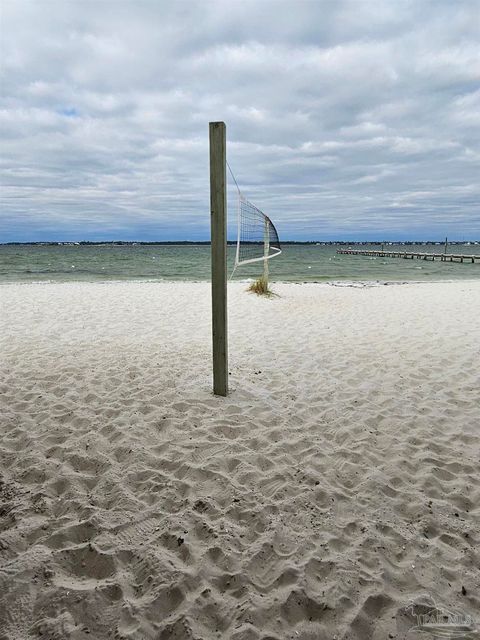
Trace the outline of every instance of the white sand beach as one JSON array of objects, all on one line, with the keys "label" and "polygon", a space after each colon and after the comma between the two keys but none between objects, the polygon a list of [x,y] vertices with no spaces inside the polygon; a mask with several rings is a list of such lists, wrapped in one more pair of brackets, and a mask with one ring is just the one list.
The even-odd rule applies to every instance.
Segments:
[{"label": "white sand beach", "polygon": [[208,283],[132,283],[5,284],[0,286],[0,639],[172,639],[285,640],[381,640],[404,637],[406,606],[431,596],[441,606],[480,618],[480,282],[463,282],[341,287],[324,284],[274,284],[278,297],[263,300],[245,292],[245,284],[229,284],[231,394],[225,399],[211,394],[210,292]]}]

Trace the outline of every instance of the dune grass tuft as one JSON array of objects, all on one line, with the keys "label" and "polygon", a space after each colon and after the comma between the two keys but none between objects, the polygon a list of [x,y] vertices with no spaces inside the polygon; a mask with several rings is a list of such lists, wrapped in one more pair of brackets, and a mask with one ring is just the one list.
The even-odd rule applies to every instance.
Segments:
[{"label": "dune grass tuft", "polygon": [[270,297],[274,295],[272,291],[268,288],[268,281],[263,277],[261,277],[249,285],[248,291],[263,296]]}]

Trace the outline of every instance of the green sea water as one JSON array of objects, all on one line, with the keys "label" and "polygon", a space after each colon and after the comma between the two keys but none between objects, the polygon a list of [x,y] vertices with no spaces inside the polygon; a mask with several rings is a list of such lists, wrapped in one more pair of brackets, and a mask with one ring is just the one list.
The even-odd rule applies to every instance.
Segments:
[{"label": "green sea water", "polygon": [[[201,281],[210,279],[210,247],[205,245],[156,245],[116,246],[112,245],[94,246],[83,245],[67,246],[23,246],[0,245],[0,282],[64,281],[173,280],[188,280]],[[310,281],[424,281],[476,279],[480,277],[480,263],[443,263],[439,261],[432,261],[341,255],[336,254],[337,246],[307,245],[285,245],[281,255],[270,260],[270,276],[273,281],[305,282]],[[239,266],[235,273],[233,280],[247,280],[259,276],[262,271],[262,263]],[[449,253],[480,254],[480,245],[454,245],[449,248]],[[410,249],[421,252],[443,252],[443,247],[430,245],[410,247],[399,246],[398,250]],[[235,249],[228,246],[228,271],[232,273]],[[388,250],[395,250],[397,246],[388,246]],[[379,249],[378,245],[369,248]]]}]

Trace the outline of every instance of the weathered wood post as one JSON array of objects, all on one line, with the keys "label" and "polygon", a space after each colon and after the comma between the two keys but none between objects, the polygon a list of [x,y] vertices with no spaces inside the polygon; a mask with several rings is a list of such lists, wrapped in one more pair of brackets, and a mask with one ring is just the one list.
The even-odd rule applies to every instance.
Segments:
[{"label": "weathered wood post", "polygon": [[268,257],[270,252],[269,243],[270,236],[269,231],[269,223],[267,218],[265,218],[264,227],[264,269],[263,278],[266,285],[267,290],[268,288],[269,272],[269,268]]},{"label": "weathered wood post", "polygon": [[226,240],[227,228],[226,171],[226,127],[224,122],[209,122],[210,159],[210,191],[211,213],[211,263],[212,285],[212,327],[213,349],[213,393],[225,397],[228,393],[228,347],[227,324],[227,244]]}]

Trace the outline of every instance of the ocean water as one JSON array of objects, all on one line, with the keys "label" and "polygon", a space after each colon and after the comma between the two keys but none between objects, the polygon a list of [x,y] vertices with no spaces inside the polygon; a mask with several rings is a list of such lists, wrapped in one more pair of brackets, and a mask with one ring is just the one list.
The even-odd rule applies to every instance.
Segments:
[{"label": "ocean water", "polygon": [[[150,280],[190,280],[201,281],[210,279],[210,247],[205,245],[115,246],[111,245],[93,246],[78,245],[72,246],[22,246],[0,245],[0,282],[67,281]],[[281,255],[270,260],[270,277],[272,281],[304,282],[309,281],[418,281],[480,279],[480,263],[443,263],[439,261],[409,260],[394,258],[376,258],[360,256],[338,255],[335,246],[307,245],[285,245]],[[234,280],[248,280],[259,276],[262,272],[262,262],[238,267],[234,275]],[[449,247],[449,253],[480,254],[480,245],[457,245]],[[443,246],[413,246],[414,251],[425,252],[442,252]],[[235,248],[228,246],[228,268],[230,276],[233,268]],[[395,251],[395,245],[387,248]]]}]

